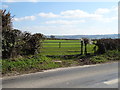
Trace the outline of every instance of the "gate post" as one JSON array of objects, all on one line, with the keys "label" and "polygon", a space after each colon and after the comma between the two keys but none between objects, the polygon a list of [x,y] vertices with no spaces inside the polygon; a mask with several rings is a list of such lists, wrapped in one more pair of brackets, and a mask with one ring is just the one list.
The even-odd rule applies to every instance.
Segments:
[{"label": "gate post", "polygon": [[82,39],[80,43],[81,45],[81,55],[83,55],[83,41]]},{"label": "gate post", "polygon": [[59,42],[59,48],[61,48],[61,42]]}]

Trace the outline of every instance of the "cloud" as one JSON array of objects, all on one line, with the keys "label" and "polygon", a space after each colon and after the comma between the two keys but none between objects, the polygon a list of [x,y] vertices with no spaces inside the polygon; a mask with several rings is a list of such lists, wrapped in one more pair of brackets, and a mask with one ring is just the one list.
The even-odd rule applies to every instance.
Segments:
[{"label": "cloud", "polygon": [[[118,17],[117,13],[118,7],[114,7],[110,8],[99,8],[93,11],[94,12],[89,12],[82,10],[78,9],[74,10],[68,10],[62,11],[57,14],[53,12],[47,12],[49,13],[41,12],[34,16],[27,16],[19,18],[14,18],[15,21],[33,20],[35,20],[37,17],[38,23],[39,24],[34,25],[19,27],[21,25],[17,26],[22,29],[20,30],[27,30],[33,33],[35,33],[39,32],[45,34],[57,34],[61,35],[66,34],[66,35],[79,34],[102,34],[115,33],[119,32],[117,30],[117,21]],[[42,21],[40,20],[40,23],[38,19],[40,19],[42,18]]]},{"label": "cloud", "polygon": [[5,0],[2,2],[37,2],[42,0]]},{"label": "cloud", "polygon": [[[61,19],[81,19],[81,18],[93,20],[102,21],[106,22],[110,22],[114,20],[117,20],[117,15],[118,11],[117,13],[118,7],[113,7],[109,9],[107,8],[99,8],[94,11],[91,13],[89,13],[85,11],[79,9],[73,10],[69,10],[63,11],[58,14],[55,14],[51,12],[49,13],[43,13],[43,12],[38,15],[44,18],[58,18],[59,17]],[[59,23],[66,23],[66,21],[59,21]],[[58,21],[56,22],[54,20],[54,24],[55,23],[58,23]],[[52,22],[50,23],[53,23],[53,20]]]},{"label": "cloud", "polygon": [[[45,24],[76,24],[85,22],[86,19],[86,21],[89,20],[87,21],[94,20],[104,22],[111,22],[118,19],[117,17],[118,17],[117,13],[118,7],[114,6],[114,7],[107,9],[109,8],[99,8],[94,11],[90,13],[79,9],[73,10],[68,10],[59,12],[61,13],[56,14],[52,12],[45,13],[45,12],[38,13],[36,16],[27,16],[19,18],[14,18],[14,21],[18,21],[31,20],[35,20],[39,16],[43,18],[49,18],[56,19],[56,18],[60,20],[58,20],[46,21]],[[85,19],[83,20],[77,20],[77,21],[74,19]],[[65,20],[66,18],[68,20]],[[63,18],[64,20],[62,20]]]},{"label": "cloud", "polygon": [[38,15],[45,18],[56,18],[60,16],[55,14],[54,14],[50,12],[51,13],[39,13]]},{"label": "cloud", "polygon": [[97,14],[108,14],[114,12],[118,12],[118,6],[112,6],[114,7],[107,9],[109,8],[99,8],[94,12]]},{"label": "cloud", "polygon": [[61,24],[66,25],[73,24],[71,25],[75,24],[84,23],[86,21],[84,20],[70,20],[72,21],[68,20],[55,20],[51,21],[46,21],[45,24]]},{"label": "cloud", "polygon": [[105,22],[111,22],[119,19],[118,18],[117,16],[113,16],[115,17],[111,17],[107,18],[109,17],[104,18],[104,17],[99,18],[95,19],[98,21]]},{"label": "cloud", "polygon": [[32,20],[32,21],[36,19],[36,17],[34,16],[24,16],[26,17],[16,18],[12,19],[15,21],[23,21],[28,20]]},{"label": "cloud", "polygon": [[26,1],[34,2],[38,2],[40,0],[28,0]]},{"label": "cloud", "polygon": [[53,12],[47,13],[39,13],[39,16],[46,18],[59,18],[57,17],[62,18],[92,18],[96,17],[94,18],[101,17],[101,15],[94,14],[90,14],[84,11],[80,10],[65,10],[67,11],[60,12],[59,16],[58,14],[51,13]]},{"label": "cloud", "polygon": [[118,20],[118,7],[115,6],[109,9],[105,8],[100,8],[95,11],[96,14],[103,14],[102,17],[98,18],[96,18],[96,20],[104,22],[111,22],[117,20]]},{"label": "cloud", "polygon": [[118,11],[118,7],[120,6],[113,6],[111,10],[114,11]]},{"label": "cloud", "polygon": [[120,2],[117,0],[3,0],[3,2],[24,2],[28,1],[26,2],[31,1],[29,2],[33,1],[37,1],[38,3],[38,1],[47,2],[90,2],[88,1],[93,2]]},{"label": "cloud", "polygon": [[[38,33],[38,32],[46,35],[46,34],[52,34],[53,35],[53,34],[59,34],[59,35],[63,35],[63,34],[72,34],[72,33],[75,34],[76,32],[75,32],[78,29],[74,26],[73,25],[60,25],[60,26],[50,25],[50,26],[31,26],[31,27],[22,27],[22,29],[21,30],[29,30],[30,32],[32,32],[32,33]],[[75,30],[75,31],[74,30]],[[73,32],[74,32],[74,33]]]},{"label": "cloud", "polygon": [[71,25],[60,25],[58,26],[54,25],[50,25],[46,26],[47,25],[42,25],[30,26],[22,27],[21,30],[27,30],[31,32],[32,33],[41,33],[47,35],[47,34],[52,35],[50,34],[54,35],[56,34],[57,35],[87,35],[94,34],[92,35],[99,34],[109,34],[114,33],[112,34],[118,33],[117,26],[116,24],[112,24],[112,25],[109,23],[106,24],[102,23],[100,24],[102,25],[100,25],[96,23],[94,24],[88,24],[86,28],[86,25],[81,26]]},{"label": "cloud", "polygon": [[94,18],[101,17],[101,15],[93,14],[91,14],[81,10],[69,10],[61,12],[61,16],[64,18]]},{"label": "cloud", "polygon": [[[52,12],[50,12],[46,13],[42,12],[34,16],[27,16],[19,18],[15,18],[12,20],[17,21],[19,21],[32,20],[32,21],[36,19],[39,16],[43,18],[49,18],[56,19],[56,18],[59,20],[53,20],[44,22],[44,24],[65,24],[63,25],[71,24],[75,24],[84,23],[86,21],[87,23],[87,19],[89,21],[93,20],[94,21],[106,22],[110,22],[114,21],[118,19],[118,17],[117,13],[118,7],[114,7],[116,6],[113,7],[108,9],[109,8],[99,8],[94,11],[90,13],[79,9],[74,10],[70,10],[62,11],[58,14],[56,14]],[[82,19],[84,20],[79,20]]]},{"label": "cloud", "polygon": [[111,12],[110,11],[110,9],[104,8],[100,8],[96,10],[95,13],[96,14],[103,14]]},{"label": "cloud", "polygon": [[4,2],[15,2],[17,0],[4,0]]},{"label": "cloud", "polygon": [[0,7],[4,8],[8,8],[8,5],[0,5]]}]

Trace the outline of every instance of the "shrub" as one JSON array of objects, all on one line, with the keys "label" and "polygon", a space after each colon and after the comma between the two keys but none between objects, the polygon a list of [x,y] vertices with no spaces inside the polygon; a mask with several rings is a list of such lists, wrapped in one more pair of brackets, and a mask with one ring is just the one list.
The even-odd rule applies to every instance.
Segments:
[{"label": "shrub", "polygon": [[104,57],[102,55],[100,56],[93,56],[90,60],[94,63],[101,63],[109,61]]},{"label": "shrub", "polygon": [[3,49],[2,54],[3,54],[2,57],[4,59],[15,58],[19,55],[31,55],[38,54],[40,51],[41,46],[41,42],[44,38],[44,35],[40,33],[37,33],[32,35],[31,33],[25,32],[24,33],[19,30],[15,29],[12,28],[12,18],[14,17],[12,17],[10,12],[6,12],[6,10],[0,10],[0,12],[2,16],[2,51]]},{"label": "shrub", "polygon": [[98,42],[94,45],[98,46],[98,48],[97,53],[102,54],[110,50],[119,50],[120,52],[120,39],[100,39],[96,41]]}]

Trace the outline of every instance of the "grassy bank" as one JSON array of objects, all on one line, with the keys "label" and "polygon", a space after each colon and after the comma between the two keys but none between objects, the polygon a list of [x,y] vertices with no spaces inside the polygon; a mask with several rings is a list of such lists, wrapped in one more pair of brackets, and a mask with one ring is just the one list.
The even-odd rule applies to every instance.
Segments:
[{"label": "grassy bank", "polygon": [[34,72],[43,70],[48,69],[59,67],[59,65],[57,65],[53,62],[52,62],[50,58],[48,58],[45,56],[38,55],[36,56],[30,56],[32,57],[28,56],[30,57],[19,58],[12,60],[14,59],[8,60],[2,60],[2,65],[3,63],[2,68],[2,74],[11,73],[19,72],[19,73]]},{"label": "grassy bank", "polygon": [[74,57],[76,56],[70,57],[50,57],[52,58],[48,57],[39,55],[35,56],[22,57],[20,58],[8,60],[2,60],[2,72],[3,76],[16,75],[16,74],[31,73],[40,71],[50,69],[62,67],[76,66],[80,65],[93,64],[99,63],[103,63],[111,61],[118,61],[120,57],[120,52],[116,51],[109,51],[105,53],[105,54],[93,56],[85,56],[85,55]]},{"label": "grassy bank", "polygon": [[61,67],[66,67],[74,65],[73,66],[79,65],[79,64],[78,62],[74,60],[69,60],[71,59],[67,60],[62,60],[62,62],[60,58],[52,59],[54,58],[49,58],[45,56],[38,55],[36,56],[32,56],[21,58],[6,60],[2,60],[2,72],[3,76],[4,76],[8,75],[7,76],[11,75],[9,76],[13,75],[27,73],[31,73],[40,71],[45,70],[56,68]]},{"label": "grassy bank", "polygon": [[89,59],[94,63],[102,63],[112,61],[116,61],[120,60],[120,51],[112,50],[114,51],[109,51],[101,55],[94,56]]}]

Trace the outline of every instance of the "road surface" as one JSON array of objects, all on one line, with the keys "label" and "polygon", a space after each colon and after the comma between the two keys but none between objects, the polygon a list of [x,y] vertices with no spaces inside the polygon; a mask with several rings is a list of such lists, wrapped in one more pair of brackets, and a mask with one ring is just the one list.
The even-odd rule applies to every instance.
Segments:
[{"label": "road surface", "polygon": [[18,76],[6,78],[3,78],[2,85],[3,83],[3,88],[118,88],[118,62],[114,62],[114,63],[101,64],[95,65],[90,65],[80,66],[65,68],[49,70],[42,72],[35,73],[31,74]]}]

